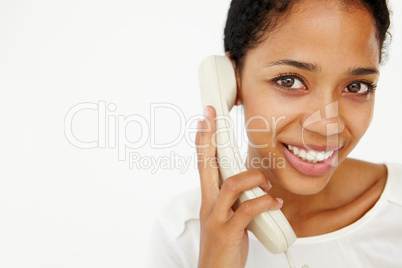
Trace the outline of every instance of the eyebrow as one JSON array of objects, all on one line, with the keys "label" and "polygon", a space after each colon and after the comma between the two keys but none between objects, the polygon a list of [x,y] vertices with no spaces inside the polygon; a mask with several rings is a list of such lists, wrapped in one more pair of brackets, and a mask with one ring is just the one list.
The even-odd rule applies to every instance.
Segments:
[{"label": "eyebrow", "polygon": [[[281,65],[285,65],[290,66],[311,72],[320,72],[321,68],[316,64],[312,63],[308,63],[294,60],[284,59],[285,60],[280,60],[271,62],[263,65],[265,66],[263,67],[271,67]],[[351,76],[369,75],[372,74],[379,74],[379,70],[376,68],[367,67],[369,68],[360,68],[362,67],[358,68],[349,69],[346,73]]]},{"label": "eyebrow", "polygon": [[375,68],[356,68],[354,69],[350,69],[347,73],[348,75],[355,76],[366,75],[375,74],[379,74],[379,70]]},{"label": "eyebrow", "polygon": [[272,62],[269,63],[264,65],[264,67],[270,67],[280,65],[286,65],[291,66],[308,71],[313,72],[319,72],[321,68],[318,67],[318,65],[312,63],[308,63],[292,60],[284,59],[286,60],[280,60]]}]

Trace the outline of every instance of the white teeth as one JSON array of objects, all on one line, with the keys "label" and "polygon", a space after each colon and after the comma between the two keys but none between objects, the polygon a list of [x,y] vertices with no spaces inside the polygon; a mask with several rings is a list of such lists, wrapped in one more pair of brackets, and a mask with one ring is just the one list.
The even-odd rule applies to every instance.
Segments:
[{"label": "white teeth", "polygon": [[312,162],[316,159],[316,153],[312,151],[309,151],[306,156],[307,160],[307,161]]},{"label": "white teeth", "polygon": [[306,151],[302,149],[301,149],[298,155],[300,156],[298,157],[300,157],[304,160],[306,160]]},{"label": "white teeth", "polygon": [[326,152],[325,157],[325,158],[329,158],[331,155],[332,157],[332,155],[334,151],[328,151],[330,152]]},{"label": "white teeth", "polygon": [[321,152],[319,153],[318,153],[316,157],[317,161],[323,161],[326,157],[325,158],[326,153],[322,152]]},{"label": "white teeth", "polygon": [[291,151],[296,155],[302,159],[312,163],[321,162],[331,157],[334,152],[335,151],[331,151],[325,152],[326,151],[319,152],[311,150],[312,151],[307,151],[303,149],[289,145],[288,144],[288,149]]}]

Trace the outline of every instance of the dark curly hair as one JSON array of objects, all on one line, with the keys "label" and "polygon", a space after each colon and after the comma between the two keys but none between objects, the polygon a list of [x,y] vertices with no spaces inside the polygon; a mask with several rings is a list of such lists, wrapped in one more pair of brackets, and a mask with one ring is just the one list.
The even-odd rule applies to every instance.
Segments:
[{"label": "dark curly hair", "polygon": [[[224,46],[225,52],[230,52],[230,58],[235,61],[237,70],[241,70],[245,54],[248,50],[253,48],[263,41],[267,31],[274,29],[277,25],[279,19],[284,17],[290,14],[291,6],[297,2],[297,0],[232,0],[229,10],[224,31]],[[342,3],[356,5],[361,4],[371,12],[375,20],[380,51],[380,63],[384,53],[385,41],[390,34],[387,32],[390,25],[390,16],[386,0],[340,0]]]}]

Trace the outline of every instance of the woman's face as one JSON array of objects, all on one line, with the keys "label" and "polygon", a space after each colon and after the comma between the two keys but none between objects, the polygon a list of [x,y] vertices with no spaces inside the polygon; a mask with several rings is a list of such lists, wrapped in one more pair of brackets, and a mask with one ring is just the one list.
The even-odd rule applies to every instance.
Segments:
[{"label": "woman's face", "polygon": [[336,168],[348,155],[366,131],[372,119],[375,93],[370,90],[378,82],[379,50],[374,19],[369,11],[361,7],[342,6],[336,1],[304,1],[292,9],[291,14],[270,34],[266,40],[246,53],[241,74],[238,78],[240,88],[239,93],[244,109],[250,143],[249,150],[250,163],[256,159],[265,164],[261,168],[290,192],[302,194],[312,194],[318,192],[324,188]]}]

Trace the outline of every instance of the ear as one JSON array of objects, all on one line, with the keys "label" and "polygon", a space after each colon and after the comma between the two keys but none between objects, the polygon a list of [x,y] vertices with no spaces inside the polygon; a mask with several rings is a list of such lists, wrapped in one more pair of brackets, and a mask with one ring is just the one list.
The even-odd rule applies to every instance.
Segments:
[{"label": "ear", "polygon": [[238,105],[237,106],[242,104],[241,87],[241,80],[240,75],[237,69],[236,70],[236,65],[235,61],[230,58],[230,53],[228,50],[225,54],[227,58],[228,57],[232,63],[235,72],[236,80],[237,90],[237,94],[236,98],[235,105]]}]

